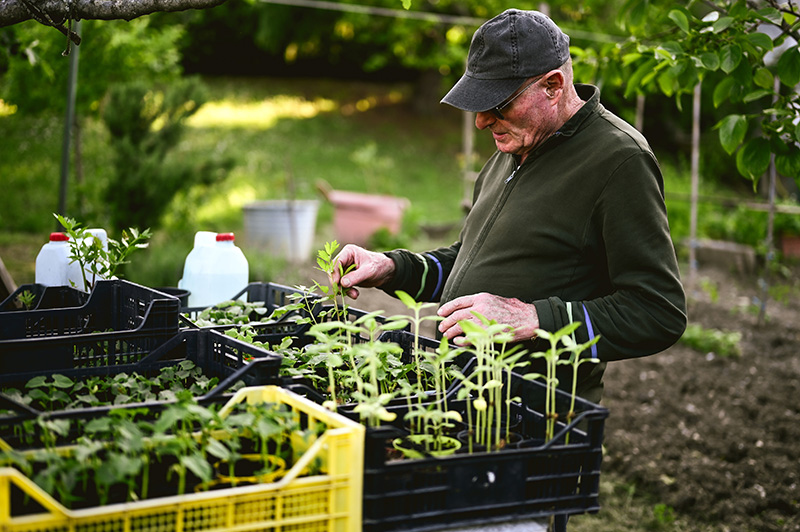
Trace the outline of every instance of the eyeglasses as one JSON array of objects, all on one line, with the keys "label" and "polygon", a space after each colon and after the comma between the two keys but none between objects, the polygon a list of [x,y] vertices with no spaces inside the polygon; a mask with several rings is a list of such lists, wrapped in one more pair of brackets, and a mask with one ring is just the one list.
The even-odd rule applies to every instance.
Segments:
[{"label": "eyeglasses", "polygon": [[523,89],[506,101],[495,107],[489,110],[494,116],[500,120],[505,120],[502,110],[506,108],[516,99],[521,95],[529,88],[535,84],[545,76],[543,74],[532,81],[527,85]]}]

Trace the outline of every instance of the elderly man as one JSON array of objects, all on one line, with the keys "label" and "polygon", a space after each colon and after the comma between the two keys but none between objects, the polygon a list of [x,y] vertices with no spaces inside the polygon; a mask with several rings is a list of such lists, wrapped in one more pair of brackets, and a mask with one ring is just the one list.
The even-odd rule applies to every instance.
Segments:
[{"label": "elderly man", "polygon": [[[653,354],[671,346],[681,335],[686,327],[685,297],[669,229],[664,200],[663,179],[656,158],[641,133],[600,105],[598,88],[574,83],[567,36],[542,12],[510,9],[481,25],[472,38],[466,71],[441,102],[476,114],[476,128],[490,131],[498,148],[481,170],[475,186],[473,206],[466,218],[458,242],[423,254],[401,249],[379,254],[353,245],[345,246],[337,258],[343,267],[356,266],[338,281],[350,297],[358,297],[357,287],[377,287],[391,294],[401,289],[421,301],[439,301],[440,333],[455,342],[463,333],[459,321],[476,319],[473,312],[514,328],[514,337],[532,351],[544,350],[543,341],[535,339],[535,329],[555,331],[573,322],[582,323],[576,333],[579,343],[600,336],[589,355],[600,359],[598,364],[582,364],[577,383],[578,394],[590,401],[600,402],[606,362]],[[559,387],[571,386],[570,374],[559,375]]]}]

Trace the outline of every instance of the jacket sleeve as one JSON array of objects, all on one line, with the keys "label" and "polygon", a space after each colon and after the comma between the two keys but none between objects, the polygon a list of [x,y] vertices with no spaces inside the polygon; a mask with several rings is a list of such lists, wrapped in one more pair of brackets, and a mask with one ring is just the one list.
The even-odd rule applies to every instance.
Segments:
[{"label": "jacket sleeve", "polygon": [[417,302],[438,302],[442,294],[442,289],[452,269],[461,244],[458,240],[453,245],[421,253],[416,253],[403,249],[394,250],[384,253],[394,261],[396,269],[393,280],[380,288],[393,297],[398,289],[410,294]]},{"label": "jacket sleeve", "polygon": [[609,294],[581,301],[566,302],[555,296],[534,302],[539,314],[540,328],[553,332],[576,320],[583,324],[578,330],[576,340],[582,343],[596,336],[601,337],[590,355],[604,362],[650,355],[668,348],[682,336],[687,324],[685,295],[679,274],[677,259],[669,230],[661,174],[654,159],[643,152],[621,164],[603,192],[592,214],[593,223],[600,227],[612,289]]}]

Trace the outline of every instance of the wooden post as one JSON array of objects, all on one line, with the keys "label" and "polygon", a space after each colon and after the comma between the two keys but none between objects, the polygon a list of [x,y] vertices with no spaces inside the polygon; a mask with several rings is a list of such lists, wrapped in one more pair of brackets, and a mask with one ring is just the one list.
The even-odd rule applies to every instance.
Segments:
[{"label": "wooden post", "polygon": [[692,142],[691,155],[691,190],[690,223],[689,262],[689,271],[688,286],[691,292],[695,290],[697,263],[696,257],[697,237],[697,221],[699,178],[700,127],[701,95],[701,84],[699,81],[694,88],[693,104]]},{"label": "wooden post", "polygon": [[0,259],[0,301],[4,300],[14,292],[18,288],[14,281],[12,277],[5,266],[1,258]]},{"label": "wooden post", "polygon": [[[773,152],[770,157],[768,192],[768,220],[766,242],[767,250],[763,277],[762,290],[758,320],[759,325],[765,324],[767,302],[769,297],[769,288],[770,274],[773,262],[775,258],[774,239],[774,220],[776,209],[776,198],[777,176],[775,161],[775,155]],[[774,82],[774,90],[775,92],[774,101],[777,101],[780,91],[780,79],[776,76]]]}]

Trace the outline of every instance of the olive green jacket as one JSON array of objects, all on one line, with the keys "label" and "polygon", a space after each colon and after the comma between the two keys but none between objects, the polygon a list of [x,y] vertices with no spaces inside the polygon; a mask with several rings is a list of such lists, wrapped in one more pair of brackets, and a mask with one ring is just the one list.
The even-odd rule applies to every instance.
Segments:
[{"label": "olive green jacket", "polygon": [[[388,294],[401,289],[420,301],[445,301],[482,291],[535,304],[541,329],[554,332],[572,322],[580,322],[576,340],[583,343],[598,335],[599,341],[586,356],[599,357],[600,365],[583,364],[579,382],[582,397],[597,401],[601,394],[605,362],[654,354],[674,344],[686,328],[685,296],[668,224],[661,171],[655,157],[642,134],[604,108],[599,101],[599,91],[591,85],[575,85],[585,104],[563,127],[529,155],[521,166],[515,156],[498,151],[486,162],[475,184],[473,203],[457,242],[450,246],[419,254],[402,249],[386,253],[397,265],[394,281],[382,287]],[[526,347],[539,351],[547,348],[540,339]]]}]

